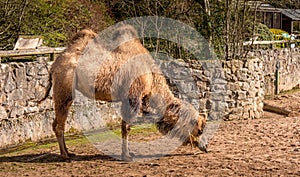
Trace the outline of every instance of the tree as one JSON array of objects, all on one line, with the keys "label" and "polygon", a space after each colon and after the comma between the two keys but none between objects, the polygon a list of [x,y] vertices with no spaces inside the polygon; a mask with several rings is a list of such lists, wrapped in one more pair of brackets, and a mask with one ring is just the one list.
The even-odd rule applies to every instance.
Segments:
[{"label": "tree", "polygon": [[[148,16],[146,15],[155,16],[163,16],[179,20],[193,27],[206,38],[214,49],[215,53],[217,53],[218,57],[222,59],[234,59],[242,57],[244,53],[243,41],[248,38],[251,38],[253,29],[249,31],[249,28],[254,20],[252,12],[248,5],[248,0],[179,0],[172,1],[162,0],[125,0],[121,1],[116,0],[107,2],[112,14],[118,22],[131,17]],[[178,48],[177,51],[181,51],[174,57],[191,57],[186,55],[185,51]],[[153,41],[148,45],[156,46],[160,45],[159,40]],[[177,47],[172,45],[167,45],[171,47]]]},{"label": "tree", "polygon": [[20,29],[28,3],[28,0],[1,0],[0,3],[0,17],[1,15],[0,22],[1,26],[0,27],[0,34],[1,48],[11,48],[14,41],[14,38],[20,33]]},{"label": "tree", "polygon": [[1,40],[0,49],[12,49],[13,45],[20,34],[33,35],[42,35],[46,45],[54,47],[57,46],[64,46],[67,42],[69,37],[82,28],[90,28],[96,31],[103,29],[114,22],[109,16],[105,4],[101,1],[93,0],[95,1],[85,0],[62,0],[58,1],[40,0],[0,0],[0,20],[1,24],[0,29],[0,38]]}]

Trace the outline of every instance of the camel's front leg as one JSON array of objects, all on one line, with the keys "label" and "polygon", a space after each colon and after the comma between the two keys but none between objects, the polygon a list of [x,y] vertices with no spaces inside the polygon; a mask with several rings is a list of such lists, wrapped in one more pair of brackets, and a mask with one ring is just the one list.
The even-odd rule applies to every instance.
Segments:
[{"label": "camel's front leg", "polygon": [[123,103],[122,104],[121,111],[123,119],[122,122],[122,160],[128,161],[132,161],[133,159],[133,153],[131,153],[129,152],[128,139],[130,128],[130,122],[137,114],[140,109],[141,105],[141,99],[136,98],[132,98],[121,102]]},{"label": "camel's front leg", "polygon": [[130,154],[128,144],[128,136],[130,129],[130,124],[123,120],[122,121],[122,160],[127,161],[132,161],[133,159],[131,155]]}]

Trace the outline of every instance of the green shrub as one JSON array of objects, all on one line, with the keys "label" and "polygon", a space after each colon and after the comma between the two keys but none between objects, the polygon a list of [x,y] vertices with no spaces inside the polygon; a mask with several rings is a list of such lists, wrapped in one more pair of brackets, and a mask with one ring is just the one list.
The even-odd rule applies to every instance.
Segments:
[{"label": "green shrub", "polygon": [[258,36],[258,39],[256,40],[263,41],[269,41],[273,40],[273,34],[272,34],[267,26],[261,23],[257,23],[257,25],[255,27],[255,31]]},{"label": "green shrub", "polygon": [[[290,38],[285,36],[290,36],[287,34],[289,33],[285,31],[280,29],[276,29],[272,28],[271,30],[270,28],[270,32],[272,32],[274,40],[285,40]],[[287,35],[284,35],[285,34]]]}]

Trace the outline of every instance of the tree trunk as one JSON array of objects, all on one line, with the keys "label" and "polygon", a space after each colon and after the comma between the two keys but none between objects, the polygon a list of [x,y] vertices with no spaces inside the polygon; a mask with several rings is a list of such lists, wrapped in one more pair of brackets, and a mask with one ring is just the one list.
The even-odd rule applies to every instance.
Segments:
[{"label": "tree trunk", "polygon": [[266,111],[275,113],[287,116],[290,116],[288,115],[292,112],[291,111],[281,107],[275,106],[269,104],[264,102],[264,105],[263,110]]}]

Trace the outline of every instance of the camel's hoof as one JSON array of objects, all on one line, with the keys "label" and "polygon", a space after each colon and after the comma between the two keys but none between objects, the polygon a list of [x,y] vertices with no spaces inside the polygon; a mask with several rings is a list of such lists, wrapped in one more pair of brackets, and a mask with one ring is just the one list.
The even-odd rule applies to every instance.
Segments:
[{"label": "camel's hoof", "polygon": [[68,156],[71,157],[75,157],[77,155],[74,153],[68,153]]},{"label": "camel's hoof", "polygon": [[133,152],[129,152],[129,154],[131,157],[135,157],[135,153]]},{"label": "camel's hoof", "polygon": [[132,156],[130,155],[128,155],[122,154],[121,158],[123,161],[130,162],[134,160]]},{"label": "camel's hoof", "polygon": [[61,155],[61,158],[62,162],[71,162],[71,158],[68,156]]},{"label": "camel's hoof", "polygon": [[65,157],[64,162],[66,162],[70,163],[71,162],[71,158],[66,158]]}]

